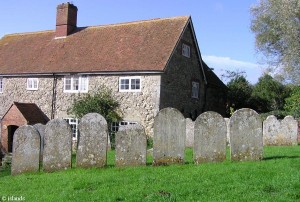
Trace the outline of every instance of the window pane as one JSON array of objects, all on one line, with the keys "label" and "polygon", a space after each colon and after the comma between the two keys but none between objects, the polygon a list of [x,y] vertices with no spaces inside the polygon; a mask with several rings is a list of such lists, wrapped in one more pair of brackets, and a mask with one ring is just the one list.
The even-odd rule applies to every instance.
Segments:
[{"label": "window pane", "polygon": [[3,80],[4,79],[0,78],[0,93],[4,92],[3,91]]},{"label": "window pane", "polygon": [[83,91],[87,91],[88,89],[88,81],[87,77],[81,77],[81,83],[80,90]]},{"label": "window pane", "polygon": [[129,88],[129,79],[121,79],[121,82],[120,89],[124,90],[128,90]]},{"label": "window pane", "polygon": [[136,90],[140,89],[140,79],[131,79],[131,88],[132,90]]},{"label": "window pane", "polygon": [[65,90],[71,90],[71,78],[65,78]]},{"label": "window pane", "polygon": [[73,86],[72,84],[73,89],[71,90],[79,90],[79,78],[78,77],[74,77],[73,80]]}]

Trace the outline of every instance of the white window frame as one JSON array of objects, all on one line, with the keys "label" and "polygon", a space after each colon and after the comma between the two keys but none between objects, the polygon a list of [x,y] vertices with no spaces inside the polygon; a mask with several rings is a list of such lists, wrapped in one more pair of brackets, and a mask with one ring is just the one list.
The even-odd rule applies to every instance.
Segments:
[{"label": "white window frame", "polygon": [[72,140],[77,141],[78,139],[78,129],[79,119],[73,118],[64,118],[65,121],[70,125],[72,132]]},{"label": "white window frame", "polygon": [[[75,75],[77,76],[65,76],[64,79],[64,92],[69,93],[86,93],[88,92],[89,80],[87,76],[81,76]],[[76,90],[74,90],[74,84],[76,79],[78,79],[78,89]],[[70,80],[70,89],[66,89],[66,84],[67,80]]]},{"label": "white window frame", "polygon": [[111,125],[111,132],[114,133],[118,132],[119,127],[123,125],[133,125],[138,123],[135,121],[121,121],[119,122],[112,122]]},{"label": "white window frame", "polygon": [[182,45],[182,55],[186,57],[190,58],[191,53],[190,49],[191,51],[191,47],[188,45],[184,43]]},{"label": "white window frame", "polygon": [[200,87],[200,83],[196,81],[192,81],[192,98],[199,99],[199,93]]},{"label": "white window frame", "polygon": [[[142,86],[142,81],[141,76],[133,76],[129,77],[120,77],[119,80],[119,92],[141,92]],[[129,88],[127,89],[121,89],[122,84],[122,80],[129,80]],[[132,89],[132,85],[131,87],[133,80],[137,80],[138,79],[139,81],[139,89]]]},{"label": "white window frame", "polygon": [[0,93],[3,93],[4,86],[3,83],[4,85],[3,81],[3,77],[0,77]]},{"label": "white window frame", "polygon": [[38,78],[27,78],[27,90],[38,90],[38,86],[39,82]]}]

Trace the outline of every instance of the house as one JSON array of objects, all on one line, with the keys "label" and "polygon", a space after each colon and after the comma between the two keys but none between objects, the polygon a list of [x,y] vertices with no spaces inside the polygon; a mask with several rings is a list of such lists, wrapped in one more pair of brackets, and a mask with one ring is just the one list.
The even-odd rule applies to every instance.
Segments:
[{"label": "house", "polygon": [[[226,87],[207,65],[202,60],[201,55],[195,34],[191,17],[187,16],[139,21],[126,23],[85,27],[77,27],[77,7],[69,3],[57,5],[56,30],[6,35],[0,41],[0,116],[2,118],[13,102],[34,103],[50,118],[65,118],[73,127],[75,132],[78,121],[72,115],[67,113],[75,98],[83,94],[95,92],[105,86],[111,89],[114,97],[120,102],[120,107],[124,120],[121,124],[126,124],[138,122],[145,126],[146,133],[152,136],[154,118],[160,109],[167,107],[177,108],[187,117],[195,118],[204,111],[211,110],[225,114]],[[119,125],[113,124],[111,129],[115,131]]]}]

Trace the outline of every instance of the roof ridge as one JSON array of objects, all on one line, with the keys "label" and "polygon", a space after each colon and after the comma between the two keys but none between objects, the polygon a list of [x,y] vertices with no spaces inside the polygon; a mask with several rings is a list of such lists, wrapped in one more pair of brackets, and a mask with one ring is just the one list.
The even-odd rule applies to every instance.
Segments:
[{"label": "roof ridge", "polygon": [[43,30],[45,31],[40,31],[26,32],[15,33],[9,34],[4,35],[2,38],[7,37],[14,36],[27,35],[31,35],[44,33],[55,32],[55,30]]},{"label": "roof ridge", "polygon": [[[107,27],[120,26],[124,26],[133,24],[148,23],[156,21],[169,20],[175,19],[178,18],[178,19],[183,18],[189,19],[191,17],[189,16],[173,16],[175,17],[160,18],[156,18],[145,20],[140,20],[127,22],[123,22],[111,24],[101,25],[97,25],[81,27],[77,27],[78,29],[83,28],[94,28]],[[55,30],[44,30],[42,31],[22,32],[18,33],[7,34],[2,37],[2,38],[7,37],[17,36],[26,35],[42,34],[43,33],[55,32]]]},{"label": "roof ridge", "polygon": [[156,21],[170,20],[178,18],[176,19],[179,19],[186,18],[187,20],[191,17],[189,16],[176,16],[174,17],[160,18],[156,18],[145,20],[141,20],[126,22],[117,23],[111,24],[101,25],[97,25],[82,27],[83,28],[96,28],[105,27],[118,26],[122,26],[134,24],[149,23]]}]

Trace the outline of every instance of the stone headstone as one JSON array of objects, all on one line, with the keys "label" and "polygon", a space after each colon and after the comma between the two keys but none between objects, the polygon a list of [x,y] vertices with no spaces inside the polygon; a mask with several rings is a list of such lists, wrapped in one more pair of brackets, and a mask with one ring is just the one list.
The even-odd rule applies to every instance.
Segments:
[{"label": "stone headstone", "polygon": [[192,119],[188,118],[186,118],[186,147],[188,147],[192,148],[194,145],[194,121],[193,123]]},{"label": "stone headstone", "polygon": [[99,114],[95,113],[89,113],[82,117],[79,126],[79,134],[80,134],[79,138],[76,163],[77,167],[82,167],[86,168],[91,167],[102,167],[106,165],[107,153],[108,132],[108,128],[107,123],[104,117]]},{"label": "stone headstone", "polygon": [[298,122],[291,116],[286,116],[281,122],[281,133],[282,133],[286,134],[287,138],[287,144],[285,145],[290,145],[294,146],[298,145],[297,137],[298,133]]},{"label": "stone headstone", "polygon": [[45,132],[44,137],[44,142],[43,165],[43,171],[50,172],[71,168],[71,161],[72,139],[72,133],[70,125],[66,121],[62,119],[53,119],[46,124]]},{"label": "stone headstone", "polygon": [[261,118],[258,113],[251,109],[246,108],[235,111],[230,120],[230,132],[231,160],[236,161],[242,161],[261,160],[263,157],[263,145],[262,126],[262,122]]},{"label": "stone headstone", "polygon": [[264,145],[269,146],[297,145],[297,130],[298,124],[296,120],[292,117],[290,116],[286,116],[282,121],[278,120],[275,116],[272,115],[267,117],[267,118],[263,123],[263,131]]},{"label": "stone headstone", "polygon": [[184,158],[186,130],[186,125],[184,116],[176,109],[172,108],[165,108],[160,111],[155,118],[154,123],[153,149],[153,165],[165,165],[175,163],[184,163]]},{"label": "stone headstone", "polygon": [[226,138],[227,146],[230,146],[230,119],[228,118],[224,118],[224,119],[226,123],[227,131],[226,136],[227,140]]},{"label": "stone headstone", "polygon": [[226,134],[227,130],[226,123],[223,117],[219,113],[209,111],[202,114],[197,118],[195,122],[194,155],[194,160],[197,164],[205,162],[220,162],[226,160]]},{"label": "stone headstone", "polygon": [[44,141],[45,125],[44,125],[40,123],[34,125],[33,126],[38,132],[40,136],[40,161],[44,160],[43,159],[44,142]]},{"label": "stone headstone", "polygon": [[13,149],[12,160],[11,175],[15,175],[27,172],[38,172],[39,170],[39,166],[40,144],[40,137],[37,131],[33,126],[26,125],[18,128],[15,132],[13,140]]},{"label": "stone headstone", "polygon": [[116,166],[131,166],[146,165],[147,147],[147,140],[144,128],[139,123],[131,125],[121,126],[116,134],[115,139],[116,145],[115,150],[116,148]]}]

